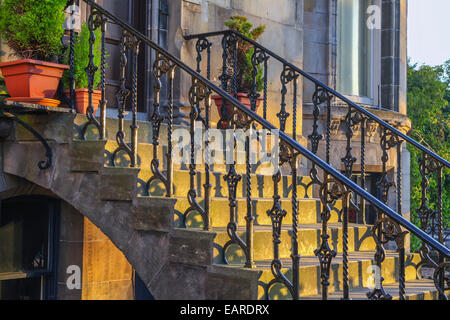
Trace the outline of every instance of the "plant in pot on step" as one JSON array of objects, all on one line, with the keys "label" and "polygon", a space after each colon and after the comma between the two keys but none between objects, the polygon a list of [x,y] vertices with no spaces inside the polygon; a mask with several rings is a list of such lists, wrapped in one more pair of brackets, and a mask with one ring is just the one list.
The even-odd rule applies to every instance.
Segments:
[{"label": "plant in pot on step", "polygon": [[64,70],[69,68],[69,66],[55,63],[62,48],[61,39],[64,33],[63,25],[65,21],[65,15],[64,11],[67,0],[2,0],[0,6],[0,37],[12,50],[19,59],[7,62],[0,63],[0,69],[4,78],[8,92],[11,97],[9,100],[58,106],[60,102],[54,99]]},{"label": "plant in pot on step", "polygon": [[[83,23],[80,31],[74,45],[74,68],[75,90],[75,104],[77,112],[85,115],[89,104],[88,77],[86,72],[86,68],[89,64],[90,42],[89,44],[90,32],[87,23]],[[94,64],[97,69],[94,76],[94,88],[93,99],[94,115],[95,115],[101,99],[101,90],[96,90],[101,80],[101,72],[100,68],[101,60],[101,30],[99,29],[94,30],[95,38],[93,49],[94,56],[93,60]],[[63,80],[64,87],[68,90],[65,91],[66,96],[70,96],[70,70],[64,71]],[[68,64],[69,58],[69,50],[66,50],[63,61]],[[108,57],[107,53],[105,51],[105,57]]]},{"label": "plant in pot on step", "polygon": [[[247,42],[238,38],[237,45],[237,83],[237,99],[243,104],[251,109],[251,100],[248,95],[253,92],[254,86],[252,58],[254,51],[253,46]],[[234,30],[255,41],[265,32],[265,24],[252,29],[253,26],[245,16],[236,15],[231,17],[225,24],[229,29]],[[224,100],[218,94],[211,97],[214,101],[218,109],[221,120],[218,125],[219,128],[223,129],[228,127],[228,123],[224,119],[233,112],[233,106],[225,100],[225,107],[223,107]],[[256,92],[262,92],[264,84],[263,68],[258,64],[256,76]],[[229,48],[227,63],[227,75],[233,75],[234,53],[234,47]],[[228,80],[227,87],[227,92],[234,97],[234,89],[233,76]],[[256,108],[258,108],[262,99],[257,97],[256,102]]]}]

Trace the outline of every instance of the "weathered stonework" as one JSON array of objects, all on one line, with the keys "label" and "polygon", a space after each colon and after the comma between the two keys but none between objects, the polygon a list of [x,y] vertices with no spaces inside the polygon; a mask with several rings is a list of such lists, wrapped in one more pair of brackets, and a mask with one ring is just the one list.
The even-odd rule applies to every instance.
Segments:
[{"label": "weathered stonework", "polygon": [[[104,142],[93,141],[81,142],[72,140],[72,130],[58,131],[58,140],[49,142],[54,155],[53,165],[47,170],[40,170],[37,165],[43,156],[43,149],[41,143],[30,139],[20,140],[25,135],[14,131],[9,140],[2,143],[3,153],[3,168],[2,199],[19,194],[31,194],[50,195],[62,200],[86,217],[104,233],[125,256],[142,279],[148,286],[156,299],[204,299],[208,295],[206,279],[210,273],[216,274],[215,268],[212,264],[212,257],[214,233],[208,233],[173,229],[174,204],[177,199],[159,198],[136,198],[137,173],[139,169],[103,167],[102,147]],[[58,286],[65,298],[79,299],[79,292],[67,292],[62,282]],[[256,294],[247,290],[227,298],[255,299]],[[25,117],[33,123],[44,123],[45,115]],[[74,120],[72,115],[65,115],[60,120],[69,122]],[[79,250],[80,244],[69,244],[74,248],[69,248],[66,242],[66,249]],[[256,285],[258,273],[252,279]],[[83,147],[89,154],[83,154]],[[247,280],[249,275],[241,275]],[[237,270],[236,279],[240,277]],[[48,133],[52,130],[49,124]]]}]

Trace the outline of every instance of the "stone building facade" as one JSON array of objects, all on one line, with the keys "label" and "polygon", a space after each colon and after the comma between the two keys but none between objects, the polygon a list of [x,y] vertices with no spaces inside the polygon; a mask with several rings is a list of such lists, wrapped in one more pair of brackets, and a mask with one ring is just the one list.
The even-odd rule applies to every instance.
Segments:
[{"label": "stone building facade", "polygon": [[[407,57],[406,48],[406,28],[407,0],[145,0],[99,0],[98,3],[132,25],[192,68],[196,65],[195,41],[185,41],[185,35],[224,30],[224,22],[234,15],[244,15],[255,25],[266,24],[266,31],[257,42],[329,86],[367,108],[373,113],[406,133],[412,127],[407,117],[406,84]],[[93,224],[98,217],[82,215],[78,209],[63,201],[58,205],[60,217],[56,223],[63,232],[54,243],[58,244],[60,254],[56,258],[58,271],[51,280],[56,291],[49,291],[45,297],[61,299],[121,299],[150,298],[151,295],[135,271],[138,267],[124,257],[123,251],[139,261],[131,242],[137,248],[151,236],[134,235],[127,246],[115,238],[113,242]],[[306,79],[298,78],[296,141],[311,148],[308,138],[312,130],[314,85]],[[153,90],[152,64],[155,58],[152,52],[142,49],[138,60],[145,66],[139,69],[139,120],[146,121],[151,117],[154,99]],[[119,55],[118,50],[119,30],[113,25],[108,25],[107,34],[108,66],[107,77],[108,115],[116,117],[115,93],[119,84]],[[341,161],[345,154],[345,118],[347,106],[338,100],[333,100],[331,110],[332,133],[331,138],[331,165],[344,172]],[[36,186],[24,179],[2,174],[0,193],[4,204],[10,199],[22,199],[26,202],[35,195],[57,198],[55,193]],[[366,129],[370,137],[366,142],[367,190],[376,194],[376,182],[382,170],[380,163],[381,153],[378,126],[368,123]],[[280,75],[283,65],[274,61],[268,71],[268,120],[277,125],[281,99]],[[177,123],[182,125],[186,122],[188,100],[187,93],[191,84],[191,78],[176,74],[174,90]],[[409,152],[402,147],[402,215],[409,216]],[[154,274],[165,268],[174,273],[180,271],[172,265],[167,266],[157,265],[154,260],[169,261],[170,247],[166,239],[169,235],[154,235],[165,255],[148,257],[148,261],[140,261],[142,265],[151,260],[155,267]],[[212,81],[219,85],[222,48],[218,37],[212,48]],[[83,287],[67,291],[68,268],[72,265],[81,266]],[[61,131],[65,124],[60,123],[44,134],[54,140],[63,135],[65,140],[70,134]],[[391,178],[396,177],[396,153],[392,149],[389,154],[388,170]],[[327,113],[321,108],[319,130],[324,133]],[[88,15],[88,8],[80,1],[80,17],[83,22]],[[10,59],[6,45],[2,43],[0,61]],[[301,159],[302,174],[308,176],[311,164]],[[373,223],[374,211],[368,206],[364,214],[367,221]],[[398,195],[393,191],[389,195],[389,205],[395,208]],[[360,160],[358,133],[355,131],[355,157]],[[358,182],[361,163],[355,162],[354,179]],[[160,296],[169,297],[162,286],[154,285],[154,292],[164,292]],[[212,122],[217,124],[219,117],[216,108],[212,108]],[[287,120],[287,132],[292,132],[293,116]],[[325,158],[325,145],[321,143],[318,154]],[[287,103],[286,111],[293,115],[293,104]],[[23,132],[18,133],[22,140],[32,139]],[[107,226],[113,235],[117,231],[114,226]],[[10,155],[7,166],[15,168]],[[146,285],[150,283],[150,276],[145,278]],[[15,277],[22,279],[24,275],[17,273]],[[85,205],[77,198],[80,208]],[[363,222],[361,215],[355,222]],[[42,122],[35,125],[43,129]],[[287,96],[292,99],[292,91]],[[13,232],[4,236],[13,236]]]}]

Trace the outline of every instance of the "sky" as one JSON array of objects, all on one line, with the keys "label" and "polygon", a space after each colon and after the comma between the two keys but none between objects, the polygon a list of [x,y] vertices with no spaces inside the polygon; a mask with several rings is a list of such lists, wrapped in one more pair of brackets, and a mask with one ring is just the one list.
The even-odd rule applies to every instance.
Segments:
[{"label": "sky", "polygon": [[450,58],[450,0],[408,0],[408,55],[412,61],[420,64],[437,65],[443,63]]}]

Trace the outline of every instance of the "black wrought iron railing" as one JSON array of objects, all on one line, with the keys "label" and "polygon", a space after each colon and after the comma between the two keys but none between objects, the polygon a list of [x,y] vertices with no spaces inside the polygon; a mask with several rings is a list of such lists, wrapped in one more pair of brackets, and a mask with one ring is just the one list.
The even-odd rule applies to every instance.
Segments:
[{"label": "black wrought iron railing", "polygon": [[[350,205],[350,194],[354,193],[372,205],[379,213],[374,235],[377,243],[376,263],[380,266],[384,258],[384,245],[387,241],[396,240],[399,249],[400,267],[400,298],[405,299],[404,259],[405,251],[403,244],[405,229],[423,241],[422,255],[435,269],[434,279],[441,298],[446,299],[445,269],[450,265],[444,260],[450,258],[450,250],[424,231],[413,224],[387,205],[386,196],[391,185],[385,173],[379,183],[384,192],[381,200],[370,194],[362,187],[350,179],[354,158],[351,154],[352,124],[376,121],[382,128],[381,137],[383,152],[383,167],[385,172],[389,148],[400,148],[401,141],[407,141],[424,152],[425,174],[431,170],[427,163],[433,163],[432,168],[441,172],[449,163],[385,122],[266,49],[237,33],[231,31],[188,37],[192,39],[198,38],[197,49],[197,72],[163,49],[125,22],[113,15],[91,0],[83,0],[90,6],[89,27],[91,34],[90,62],[86,69],[89,79],[89,106],[87,112],[88,126],[95,126],[99,132],[100,139],[106,139],[105,128],[107,102],[105,95],[105,24],[112,23],[122,28],[121,47],[121,86],[117,93],[119,127],[116,138],[119,147],[114,154],[123,151],[129,155],[132,168],[137,165],[137,137],[138,133],[137,116],[137,55],[140,46],[144,45],[155,52],[153,67],[154,87],[154,103],[151,121],[153,129],[153,159],[149,159],[153,176],[148,180],[148,185],[156,180],[163,181],[168,198],[172,195],[173,180],[172,175],[173,93],[175,71],[190,76],[192,84],[188,93],[190,106],[190,158],[189,170],[191,178],[191,187],[187,195],[190,205],[184,217],[195,211],[201,214],[204,230],[210,230],[210,204],[211,200],[210,167],[209,161],[205,161],[204,206],[199,205],[197,192],[194,186],[194,177],[199,171],[193,158],[196,151],[194,125],[199,120],[206,132],[211,128],[211,93],[216,93],[231,107],[230,112],[222,112],[222,124],[233,130],[252,128],[256,123],[261,127],[278,133],[280,164],[290,164],[292,180],[297,181],[299,157],[303,157],[312,163],[310,174],[315,184],[319,185],[320,199],[323,205],[322,214],[322,245],[315,251],[320,263],[323,300],[327,299],[331,261],[336,254],[328,245],[329,236],[327,227],[332,203],[341,198],[343,205],[343,268],[344,298],[349,299],[348,258],[348,209]],[[299,299],[299,257],[297,184],[293,183],[292,197],[292,224],[283,222],[287,212],[281,209],[281,199],[278,186],[282,173],[278,168],[273,175],[274,191],[272,209],[267,212],[272,221],[273,241],[273,254],[271,268],[274,278],[267,287],[277,283],[285,284],[294,299]],[[300,75],[315,83],[313,132],[309,137],[312,148],[311,152],[296,141],[296,120],[293,121],[293,139],[285,131],[288,117],[286,96],[287,84],[292,82],[296,93],[297,79]],[[241,39],[250,42],[256,49],[252,60],[254,67],[259,64],[265,64],[264,114],[263,118],[255,112],[255,103],[258,93],[254,90],[249,94],[253,107],[247,108],[236,99],[236,44]],[[246,254],[245,267],[253,267],[253,227],[255,218],[252,209],[249,150],[250,140],[246,139],[246,156],[247,184],[246,232],[245,241],[238,236],[238,216],[236,194],[237,187],[243,177],[236,172],[236,163],[230,163],[225,177],[228,187],[230,218],[227,228],[231,243],[239,245]],[[332,95],[348,103],[347,128],[347,154],[343,161],[345,165],[345,175],[330,165],[330,109]],[[280,120],[280,130],[265,119],[267,112],[267,70],[268,56],[283,62]],[[102,95],[99,120],[93,113],[93,80],[95,72],[93,44],[97,27],[101,29],[102,35],[101,83]],[[216,35],[223,35],[223,72],[221,76],[222,88],[209,81],[210,73],[211,43],[207,38]],[[290,229],[292,236],[292,278],[288,279],[283,273],[279,251],[282,225]],[[327,108],[326,150],[326,160],[321,159],[317,154],[319,143],[323,138],[317,128],[322,104]],[[160,143],[160,130],[162,122],[167,122],[168,153],[165,158],[167,171],[163,171],[158,155],[158,147]],[[124,122],[124,114],[127,107],[132,112],[131,142],[126,144]],[[160,99],[162,80],[167,82],[168,117],[163,115]],[[205,49],[207,53],[207,77],[200,75],[201,52]],[[368,294],[369,299],[386,299],[390,297],[378,286],[374,291]],[[133,62],[131,88],[127,88],[126,69],[129,56]],[[439,260],[433,260],[427,253],[432,250],[439,253]],[[72,53],[75,34],[70,32],[70,49]],[[230,70],[228,55],[234,51],[233,63]],[[209,142],[208,137],[204,145],[205,153],[209,154]],[[297,95],[293,94],[294,118],[296,110]],[[427,206],[426,191],[424,191],[424,207]],[[75,100],[71,89],[71,101]],[[442,215],[442,209],[435,214]],[[318,177],[323,172],[323,178]]]},{"label": "black wrought iron railing", "polygon": [[[279,119],[279,129],[285,131],[287,121],[291,115],[286,111],[287,85],[292,83],[292,138],[297,139],[297,102],[298,88],[297,79],[301,77],[315,86],[312,102],[314,107],[312,131],[308,137],[312,153],[318,154],[320,142],[325,138],[325,161],[330,166],[332,104],[347,106],[347,112],[344,120],[346,143],[346,154],[341,160],[344,174],[348,179],[352,177],[354,164],[360,162],[360,187],[366,189],[366,171],[365,167],[366,157],[366,143],[368,126],[379,126],[382,172],[377,184],[381,201],[388,205],[388,195],[391,188],[396,186],[396,212],[402,214],[402,154],[401,149],[404,141],[422,152],[422,162],[420,166],[422,177],[422,204],[418,212],[422,230],[426,231],[441,243],[445,242],[443,233],[444,221],[442,204],[443,170],[450,167],[450,163],[365,108],[353,102],[343,95],[258,43],[234,30],[219,31],[185,36],[185,40],[197,40],[197,71],[201,72],[201,53],[206,47],[208,56],[207,67],[209,71],[214,36],[222,37],[221,44],[223,63],[223,72],[219,78],[222,82],[222,88],[236,97],[236,92],[226,86],[230,77],[225,66],[236,63],[236,53],[230,50],[230,43],[245,42],[253,48],[252,64],[253,70],[253,90],[247,95],[251,101],[252,109],[260,95],[256,90],[256,75],[258,68],[262,65],[264,86],[263,93],[263,118],[267,119],[268,93],[268,68],[276,69],[278,66],[268,65],[271,60],[281,65],[280,79],[281,107],[276,115]],[[384,257],[384,245],[390,241],[396,241],[400,254],[400,263],[404,262],[404,233],[399,225],[392,225],[391,219],[383,214],[378,214],[373,234],[377,244],[375,260],[380,270]],[[326,299],[326,287],[328,283],[330,261],[337,254],[328,246],[327,222],[331,213],[326,209],[322,213],[322,245],[316,252],[320,260],[322,269],[322,294]],[[445,259],[442,255],[433,260],[430,256],[430,247],[423,241],[420,251],[422,259],[422,266],[427,265],[439,270],[446,268]],[[345,201],[342,215],[344,232],[344,272],[347,277],[347,245],[348,207],[357,207],[350,198]],[[437,174],[436,198],[437,202],[434,210],[430,209],[427,193],[429,188],[428,175]],[[325,183],[318,178],[317,165],[313,161],[310,173],[313,182],[320,186],[320,195],[325,208],[330,199],[322,199],[323,195],[328,192]],[[397,173],[394,181],[389,181],[387,167],[391,149],[396,150],[396,165]],[[353,156],[355,131],[360,129],[360,160]],[[381,286],[370,293],[370,298],[390,298]],[[403,299],[405,294],[404,279],[404,265],[400,265],[400,295]],[[435,281],[440,282],[442,289],[448,280],[441,271],[435,274]],[[365,222],[364,204],[365,199],[361,197],[359,210]],[[324,133],[319,132],[321,115],[326,119]],[[225,118],[230,116],[225,113],[221,115]],[[348,281],[344,278],[344,288]],[[323,180],[327,180],[326,172]],[[208,70],[208,80],[211,75]],[[303,128],[304,133],[309,128]],[[296,169],[292,173],[296,176]]]}]

